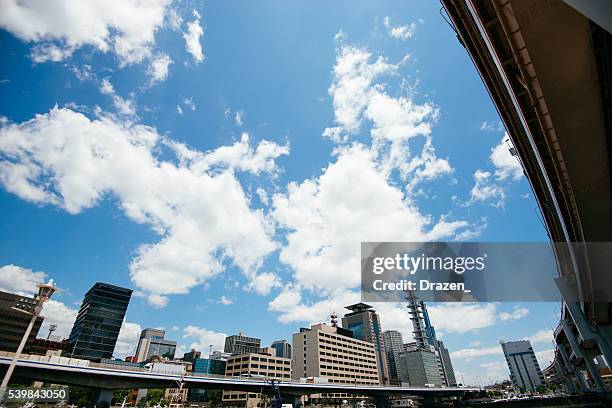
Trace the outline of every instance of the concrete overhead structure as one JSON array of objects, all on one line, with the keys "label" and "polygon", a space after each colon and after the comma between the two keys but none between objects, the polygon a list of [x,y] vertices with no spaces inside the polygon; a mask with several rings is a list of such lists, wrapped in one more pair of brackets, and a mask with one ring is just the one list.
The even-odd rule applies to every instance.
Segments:
[{"label": "concrete overhead structure", "polygon": [[459,40],[470,55],[504,123],[516,155],[532,187],[551,242],[578,243],[566,251],[556,251],[559,268],[558,284],[564,299],[560,322],[554,335],[557,346],[555,364],[569,391],[604,391],[608,388],[600,375],[612,361],[612,304],[602,292],[612,287],[612,276],[609,272],[609,254],[581,247],[581,243],[600,243],[612,241],[612,45],[612,1],[539,0],[441,0]]}]

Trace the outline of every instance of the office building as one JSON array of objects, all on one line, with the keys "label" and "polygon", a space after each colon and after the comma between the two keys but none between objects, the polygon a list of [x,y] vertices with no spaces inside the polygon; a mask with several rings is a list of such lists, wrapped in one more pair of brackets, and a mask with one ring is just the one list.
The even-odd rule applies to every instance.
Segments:
[{"label": "office building", "polygon": [[409,383],[412,386],[424,386],[428,385],[439,386],[443,386],[443,378],[440,372],[439,361],[435,351],[433,349],[420,349],[409,351],[399,353],[397,362],[398,372],[401,382]]},{"label": "office building", "polygon": [[[276,350],[270,347],[261,349],[256,353],[247,353],[230,356],[227,360],[225,372],[225,376],[230,376],[248,378],[258,378],[275,379],[283,381],[288,381],[292,378],[291,367],[291,359],[280,357],[276,357]],[[237,406],[247,408],[256,408],[260,402],[260,393],[237,391],[223,391],[222,401],[224,405]]]},{"label": "office building", "polygon": [[387,363],[389,370],[390,382],[394,384],[398,383],[399,379],[397,369],[397,362],[398,354],[403,351],[403,339],[402,335],[399,331],[395,330],[387,330],[383,332],[383,339],[386,353]]},{"label": "office building", "polygon": [[439,340],[436,340],[437,344],[436,350],[438,351],[439,356],[442,367],[444,378],[445,385],[452,387],[457,386],[456,378],[455,376],[449,351],[445,347],[443,342]]},{"label": "office building", "polygon": [[165,330],[148,328],[141,332],[141,334],[136,351],[136,360],[139,362],[148,362],[153,356],[157,356],[162,360],[170,360],[174,358],[177,344],[175,341],[165,339]]},{"label": "office building", "polygon": [[237,335],[227,336],[225,340],[224,352],[229,353],[233,355],[240,354],[253,353],[257,353],[260,348],[261,340],[257,338],[247,336],[241,332]]},{"label": "office building", "polygon": [[[36,305],[36,299],[32,297],[19,295],[0,291],[0,350],[4,351],[15,352],[24,335],[29,324]],[[24,352],[28,353],[31,349],[44,318],[39,316],[36,320],[24,348]],[[20,311],[23,310],[28,313]]]},{"label": "office building", "polygon": [[201,356],[201,352],[194,349],[191,349],[191,351],[184,353],[183,357],[180,359],[183,361],[195,363],[195,360],[200,358]]},{"label": "office building", "polygon": [[68,340],[70,346],[63,354],[71,357],[95,360],[112,357],[119,332],[132,294],[132,290],[100,282],[96,282],[91,289],[86,293]]},{"label": "office building", "polygon": [[291,359],[291,344],[286,340],[280,340],[278,341],[274,341],[271,346],[272,348],[276,350],[276,356],[278,357],[282,357]]},{"label": "office building", "polygon": [[359,339],[374,344],[376,351],[376,357],[378,369],[380,374],[381,384],[388,384],[390,379],[382,331],[379,316],[371,306],[364,303],[358,303],[346,307],[350,312],[344,315],[342,319],[342,325],[344,329],[352,330],[354,338]]},{"label": "office building", "polygon": [[544,378],[533,350],[528,340],[520,340],[522,341],[500,342],[501,346],[510,371],[510,378],[516,387],[529,392],[535,392],[540,385],[544,382]]},{"label": "office building", "polygon": [[292,339],[293,350],[292,369],[294,379],[307,378],[324,378],[331,383],[367,385],[376,385],[380,383],[380,379],[377,361],[377,352],[375,344],[352,337],[352,332],[346,329],[320,323],[307,328],[301,328],[299,333],[293,334]]}]

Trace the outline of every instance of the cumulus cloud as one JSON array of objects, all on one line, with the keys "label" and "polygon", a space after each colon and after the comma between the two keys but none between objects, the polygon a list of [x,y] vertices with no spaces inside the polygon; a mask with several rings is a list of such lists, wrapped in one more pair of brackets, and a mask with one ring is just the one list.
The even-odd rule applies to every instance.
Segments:
[{"label": "cumulus cloud", "polygon": [[201,15],[195,10],[193,11],[194,20],[187,24],[187,32],[183,33],[183,37],[185,41],[186,46],[186,50],[191,54],[197,63],[202,62],[205,58],[200,40],[203,34],[203,29],[200,24]]},{"label": "cumulus cloud", "polygon": [[40,283],[46,279],[46,274],[43,272],[37,272],[27,268],[25,268],[11,264],[0,267],[0,290],[7,292],[31,296],[37,293],[36,285]]},{"label": "cumulus cloud", "polygon": [[210,349],[210,345],[212,345],[212,350],[223,350],[225,341],[228,334],[211,331],[205,328],[189,325],[183,329],[183,338],[192,341],[189,348],[198,350],[207,351]]},{"label": "cumulus cloud", "polygon": [[552,343],[554,334],[553,330],[548,329],[546,330],[541,330],[535,333],[534,335],[524,338],[524,340],[529,340],[532,344],[543,343]]},{"label": "cumulus cloud", "polygon": [[388,34],[392,37],[399,40],[406,41],[413,37],[416,30],[416,23],[412,23],[408,25],[400,26],[392,26],[390,22],[390,17],[386,16],[383,21],[384,26],[388,29]]},{"label": "cumulus cloud", "polygon": [[36,62],[53,61],[60,61],[71,56],[75,50],[84,46],[90,46],[102,52],[114,52],[123,64],[139,62],[150,55],[155,42],[155,32],[163,25],[164,19],[170,0],[152,0],[144,2],[137,0],[110,0],[103,2],[78,2],[66,0],[30,1],[5,0],[0,15],[0,26],[22,40],[36,44],[32,51],[32,57]]},{"label": "cumulus cloud", "polygon": [[104,78],[100,85],[100,92],[111,97],[113,102],[113,105],[117,110],[119,114],[127,117],[132,116],[132,117],[136,116],[135,101],[134,103],[133,94],[129,99],[125,99],[118,95],[115,90],[108,78]]},{"label": "cumulus cloud", "polygon": [[251,290],[261,295],[266,295],[270,294],[271,290],[281,285],[281,281],[276,274],[268,272],[264,272],[252,276],[250,281],[247,287],[248,290]]},{"label": "cumulus cloud", "polygon": [[[268,253],[276,248],[264,215],[261,211],[251,209],[249,201],[234,173],[239,170],[256,174],[276,171],[274,159],[289,152],[287,147],[263,140],[254,148],[250,146],[248,136],[243,136],[239,142],[207,152],[199,152],[160,136],[154,128],[120,120],[104,115],[94,120],[70,109],[57,107],[20,124],[6,123],[0,127],[0,181],[7,191],[33,203],[57,205],[73,215],[92,207],[107,196],[113,196],[123,213],[133,221],[149,225],[161,237],[158,242],[140,245],[130,265],[131,280],[149,296],[149,303],[162,308],[168,301],[167,295],[184,293],[222,271],[224,264],[235,265],[250,277],[254,275]],[[163,146],[170,146],[175,153],[175,161],[158,157]]]},{"label": "cumulus cloud", "polygon": [[163,53],[158,55],[153,58],[149,67],[147,73],[150,79],[151,84],[164,81],[167,79],[169,71],[169,65],[173,63],[168,55]]},{"label": "cumulus cloud", "polygon": [[515,307],[513,311],[511,312],[503,312],[499,314],[499,319],[503,321],[514,320],[518,320],[528,315],[529,311],[527,308],[523,307]]},{"label": "cumulus cloud", "polygon": [[135,355],[136,348],[142,329],[140,325],[136,323],[131,323],[124,320],[121,327],[113,354],[116,357],[122,358]]},{"label": "cumulus cloud", "polygon": [[63,303],[53,299],[51,299],[44,304],[41,314],[44,318],[44,320],[38,335],[40,337],[46,337],[50,325],[54,323],[57,327],[53,334],[62,338],[67,338],[70,333],[78,312],[78,310],[68,307]]},{"label": "cumulus cloud", "polygon": [[492,355],[499,355],[503,356],[503,352],[500,345],[496,345],[498,346],[479,348],[467,348],[458,350],[451,353],[451,358],[456,359],[470,360],[476,357],[480,357]]},{"label": "cumulus cloud", "polygon": [[508,135],[505,133],[500,142],[492,148],[489,158],[494,168],[493,172],[477,169],[473,176],[475,183],[470,193],[470,199],[467,204],[471,204],[475,202],[486,202],[495,207],[499,208],[503,208],[506,200],[506,193],[510,182],[519,181],[523,176],[523,169],[517,157],[511,154],[512,145],[510,144]]}]

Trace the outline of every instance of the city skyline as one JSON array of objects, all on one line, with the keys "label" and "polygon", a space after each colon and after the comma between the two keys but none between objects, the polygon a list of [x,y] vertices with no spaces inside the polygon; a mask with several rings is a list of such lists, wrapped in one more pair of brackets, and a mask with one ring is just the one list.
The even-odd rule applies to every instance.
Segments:
[{"label": "city skyline", "polygon": [[[35,10],[36,20],[0,21],[0,42],[5,60],[0,68],[0,153],[0,222],[3,232],[0,248],[0,289],[24,293],[41,279],[54,278],[62,290],[46,305],[47,318],[40,332],[45,334],[49,324],[59,324],[55,334],[67,336],[85,293],[96,280],[134,289],[117,347],[117,356],[132,355],[142,328],[163,326],[169,339],[178,341],[177,356],[196,345],[206,354],[210,343],[223,350],[224,336],[241,332],[261,338],[264,345],[290,337],[299,327],[326,321],[332,310],[342,315],[344,307],[358,302],[358,249],[360,240],[427,240],[548,241],[529,188],[518,163],[509,155],[499,117],[467,55],[435,5],[353,2],[351,14],[345,1],[326,6],[325,13],[298,6],[246,5],[240,10],[226,4],[189,5],[151,1],[150,20],[129,21],[119,28],[92,13],[86,17],[117,31],[91,33],[81,27],[58,33],[44,30],[45,11]],[[552,348],[550,330],[556,323],[553,304],[447,304],[428,304],[431,320],[452,356],[458,382],[462,373],[470,384],[480,372],[508,376],[498,340],[530,338],[543,369]],[[374,303],[383,330],[398,329],[409,342],[412,329],[405,306]],[[132,25],[148,35],[140,38],[125,27]],[[221,23],[230,14],[237,23],[230,28]],[[399,156],[384,156],[392,147]],[[92,154],[71,155],[72,149]],[[56,24],[73,27],[68,20]]]}]

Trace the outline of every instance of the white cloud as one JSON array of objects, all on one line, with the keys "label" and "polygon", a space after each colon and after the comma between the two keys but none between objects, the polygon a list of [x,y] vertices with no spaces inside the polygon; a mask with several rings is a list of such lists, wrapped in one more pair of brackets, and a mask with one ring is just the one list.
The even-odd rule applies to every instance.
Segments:
[{"label": "white cloud", "polygon": [[78,310],[70,308],[63,303],[53,299],[51,299],[44,304],[41,314],[44,318],[43,323],[39,332],[38,337],[44,337],[48,334],[49,326],[52,324],[56,324],[57,328],[52,334],[63,338],[67,338],[71,331],[78,312]]},{"label": "white cloud", "polygon": [[499,315],[499,319],[503,321],[514,320],[518,320],[528,315],[529,311],[527,308],[523,307],[515,307],[515,309],[511,312],[501,312]]},{"label": "white cloud", "polygon": [[155,31],[162,27],[166,10],[171,0],[152,0],[144,2],[137,0],[115,0],[83,2],[77,2],[70,0],[25,1],[13,0],[5,0],[0,15],[0,26],[24,41],[37,43],[32,52],[33,59],[38,62],[49,61],[59,61],[68,57],[77,49],[84,46],[90,46],[102,52],[114,52],[123,64],[139,62],[150,55],[155,42]]},{"label": "white cloud", "polygon": [[470,192],[470,200],[467,205],[476,202],[491,202],[491,205],[498,208],[503,208],[506,196],[505,190],[491,179],[492,173],[478,169],[473,176],[475,183]]},{"label": "white cloud", "polygon": [[128,99],[125,99],[118,95],[117,94],[113,86],[107,78],[104,78],[101,83],[100,87],[100,91],[102,94],[110,96],[112,98],[114,107],[117,109],[118,113],[124,116],[136,116],[135,104],[133,98],[133,96]]},{"label": "white cloud", "polygon": [[342,29],[338,29],[340,30],[334,35],[334,41],[338,42],[342,42],[346,40],[348,36],[347,35]]},{"label": "white cloud", "polygon": [[124,320],[120,330],[113,354],[116,357],[122,358],[135,355],[136,348],[142,329],[140,325],[136,323],[131,323]]},{"label": "white cloud", "polygon": [[[0,267],[0,290],[2,291],[32,296],[37,293],[36,285],[45,280],[46,276],[45,272],[37,272],[33,270],[10,264]],[[2,171],[1,162],[0,164],[0,172]]]},{"label": "white cloud", "polygon": [[234,121],[237,127],[238,126],[242,126],[243,124],[243,116],[244,112],[242,111],[237,111],[235,114]]},{"label": "white cloud", "polygon": [[509,378],[509,369],[507,363],[504,361],[496,361],[492,362],[488,362],[480,364],[480,368],[485,369],[484,373],[480,372],[480,377],[488,383],[492,381],[501,381],[505,380]]},{"label": "white cloud", "polygon": [[183,104],[191,110],[194,111],[196,110],[196,105],[193,99],[193,97],[188,97],[190,98],[183,98],[182,100]]},{"label": "white cloud", "polygon": [[258,187],[256,190],[256,193],[259,198],[262,204],[267,205],[269,202],[269,197],[266,191],[262,187]]},{"label": "white cloud", "polygon": [[384,25],[388,30],[388,34],[392,37],[399,40],[406,41],[414,36],[416,29],[416,23],[412,23],[408,25],[402,26],[394,26],[396,27],[391,26],[389,17],[387,15],[383,21]]},{"label": "white cloud", "polygon": [[183,115],[183,110],[180,105],[178,105],[176,106],[177,112],[179,115]]},{"label": "white cloud", "polygon": [[225,305],[230,305],[234,303],[233,299],[226,297],[228,296],[223,295],[218,299],[209,299],[209,303],[215,303]]},{"label": "white cloud", "polygon": [[277,275],[269,272],[264,272],[251,277],[251,281],[247,287],[248,290],[252,290],[261,295],[268,295],[272,289],[280,286],[280,280]]},{"label": "white cloud", "polygon": [[155,293],[152,293],[147,296],[146,297],[148,303],[155,308],[161,309],[162,308],[166,307],[169,302],[169,298],[166,296]]},{"label": "white cloud", "polygon": [[479,127],[480,130],[488,132],[499,132],[503,131],[504,128],[501,122],[494,123],[486,121],[483,121]]},{"label": "white cloud", "polygon": [[543,369],[549,366],[554,359],[555,353],[555,349],[546,349],[548,350],[544,350],[536,352],[535,353],[537,359],[541,369]]},{"label": "white cloud", "polygon": [[524,338],[524,340],[529,340],[532,344],[543,343],[552,343],[554,334],[553,330],[548,329],[546,330],[541,330],[535,333],[534,335]]},{"label": "white cloud", "polygon": [[447,303],[429,307],[428,310],[431,318],[437,330],[442,332],[455,333],[463,333],[477,330],[494,325],[496,321],[497,313],[497,306],[492,303],[483,304],[475,303]]},{"label": "white cloud", "polygon": [[164,81],[167,79],[169,71],[169,65],[173,63],[169,56],[166,54],[160,54],[153,58],[147,72],[150,78],[151,84]]},{"label": "white cloud", "polygon": [[[57,205],[73,215],[94,206],[105,197],[113,196],[121,210],[133,221],[149,225],[161,237],[159,242],[140,245],[130,265],[132,281],[149,296],[149,303],[162,308],[168,300],[166,295],[185,293],[223,270],[223,264],[234,264],[248,276],[254,275],[268,253],[276,248],[268,223],[262,211],[251,209],[249,201],[235,175],[234,171],[247,171],[255,174],[276,171],[275,158],[288,152],[288,147],[265,141],[259,142],[256,148],[251,148],[247,135],[235,144],[204,153],[193,150],[164,138],[164,144],[174,147],[179,163],[158,158],[161,138],[154,128],[122,121],[103,115],[95,121],[69,109],[56,107],[46,114],[42,114],[20,124],[7,124],[0,126],[0,180],[6,189],[22,198],[36,203]],[[227,228],[229,221],[234,227]]]},{"label": "white cloud", "polygon": [[[273,216],[280,226],[287,229],[287,245],[282,248],[279,259],[293,269],[297,281],[306,288],[328,291],[338,288],[352,288],[358,286],[360,279],[360,241],[427,241],[452,236],[457,229],[467,226],[464,221],[452,222],[441,220],[434,224],[432,218],[421,213],[404,195],[400,190],[389,184],[385,176],[376,168],[372,152],[360,144],[340,151],[337,160],[326,168],[318,179],[309,179],[300,184],[290,183],[286,193],[273,195]],[[354,181],[359,179],[359,188],[354,188]]]},{"label": "white cloud", "polygon": [[227,334],[223,333],[219,333],[195,326],[190,325],[184,328],[184,333],[183,338],[188,339],[196,339],[190,344],[189,348],[199,350],[203,352],[208,352],[212,344],[212,351],[223,350],[225,341]]},{"label": "white cloud", "polygon": [[468,361],[476,357],[480,357],[492,355],[501,355],[503,358],[503,352],[501,346],[497,344],[497,346],[481,348],[467,348],[458,350],[450,353],[452,359],[460,359]]},{"label": "white cloud", "polygon": [[514,181],[520,180],[523,176],[523,170],[521,165],[517,158],[510,153],[511,144],[509,144],[507,134],[505,134],[500,143],[492,149],[490,159],[495,167],[495,175],[498,180],[510,179]]},{"label": "white cloud", "polygon": [[200,24],[201,15],[195,10],[193,11],[194,20],[187,24],[187,32],[182,34],[186,44],[186,49],[193,57],[197,63],[202,62],[205,58],[200,41],[200,37],[202,37],[203,33],[203,29]]}]

